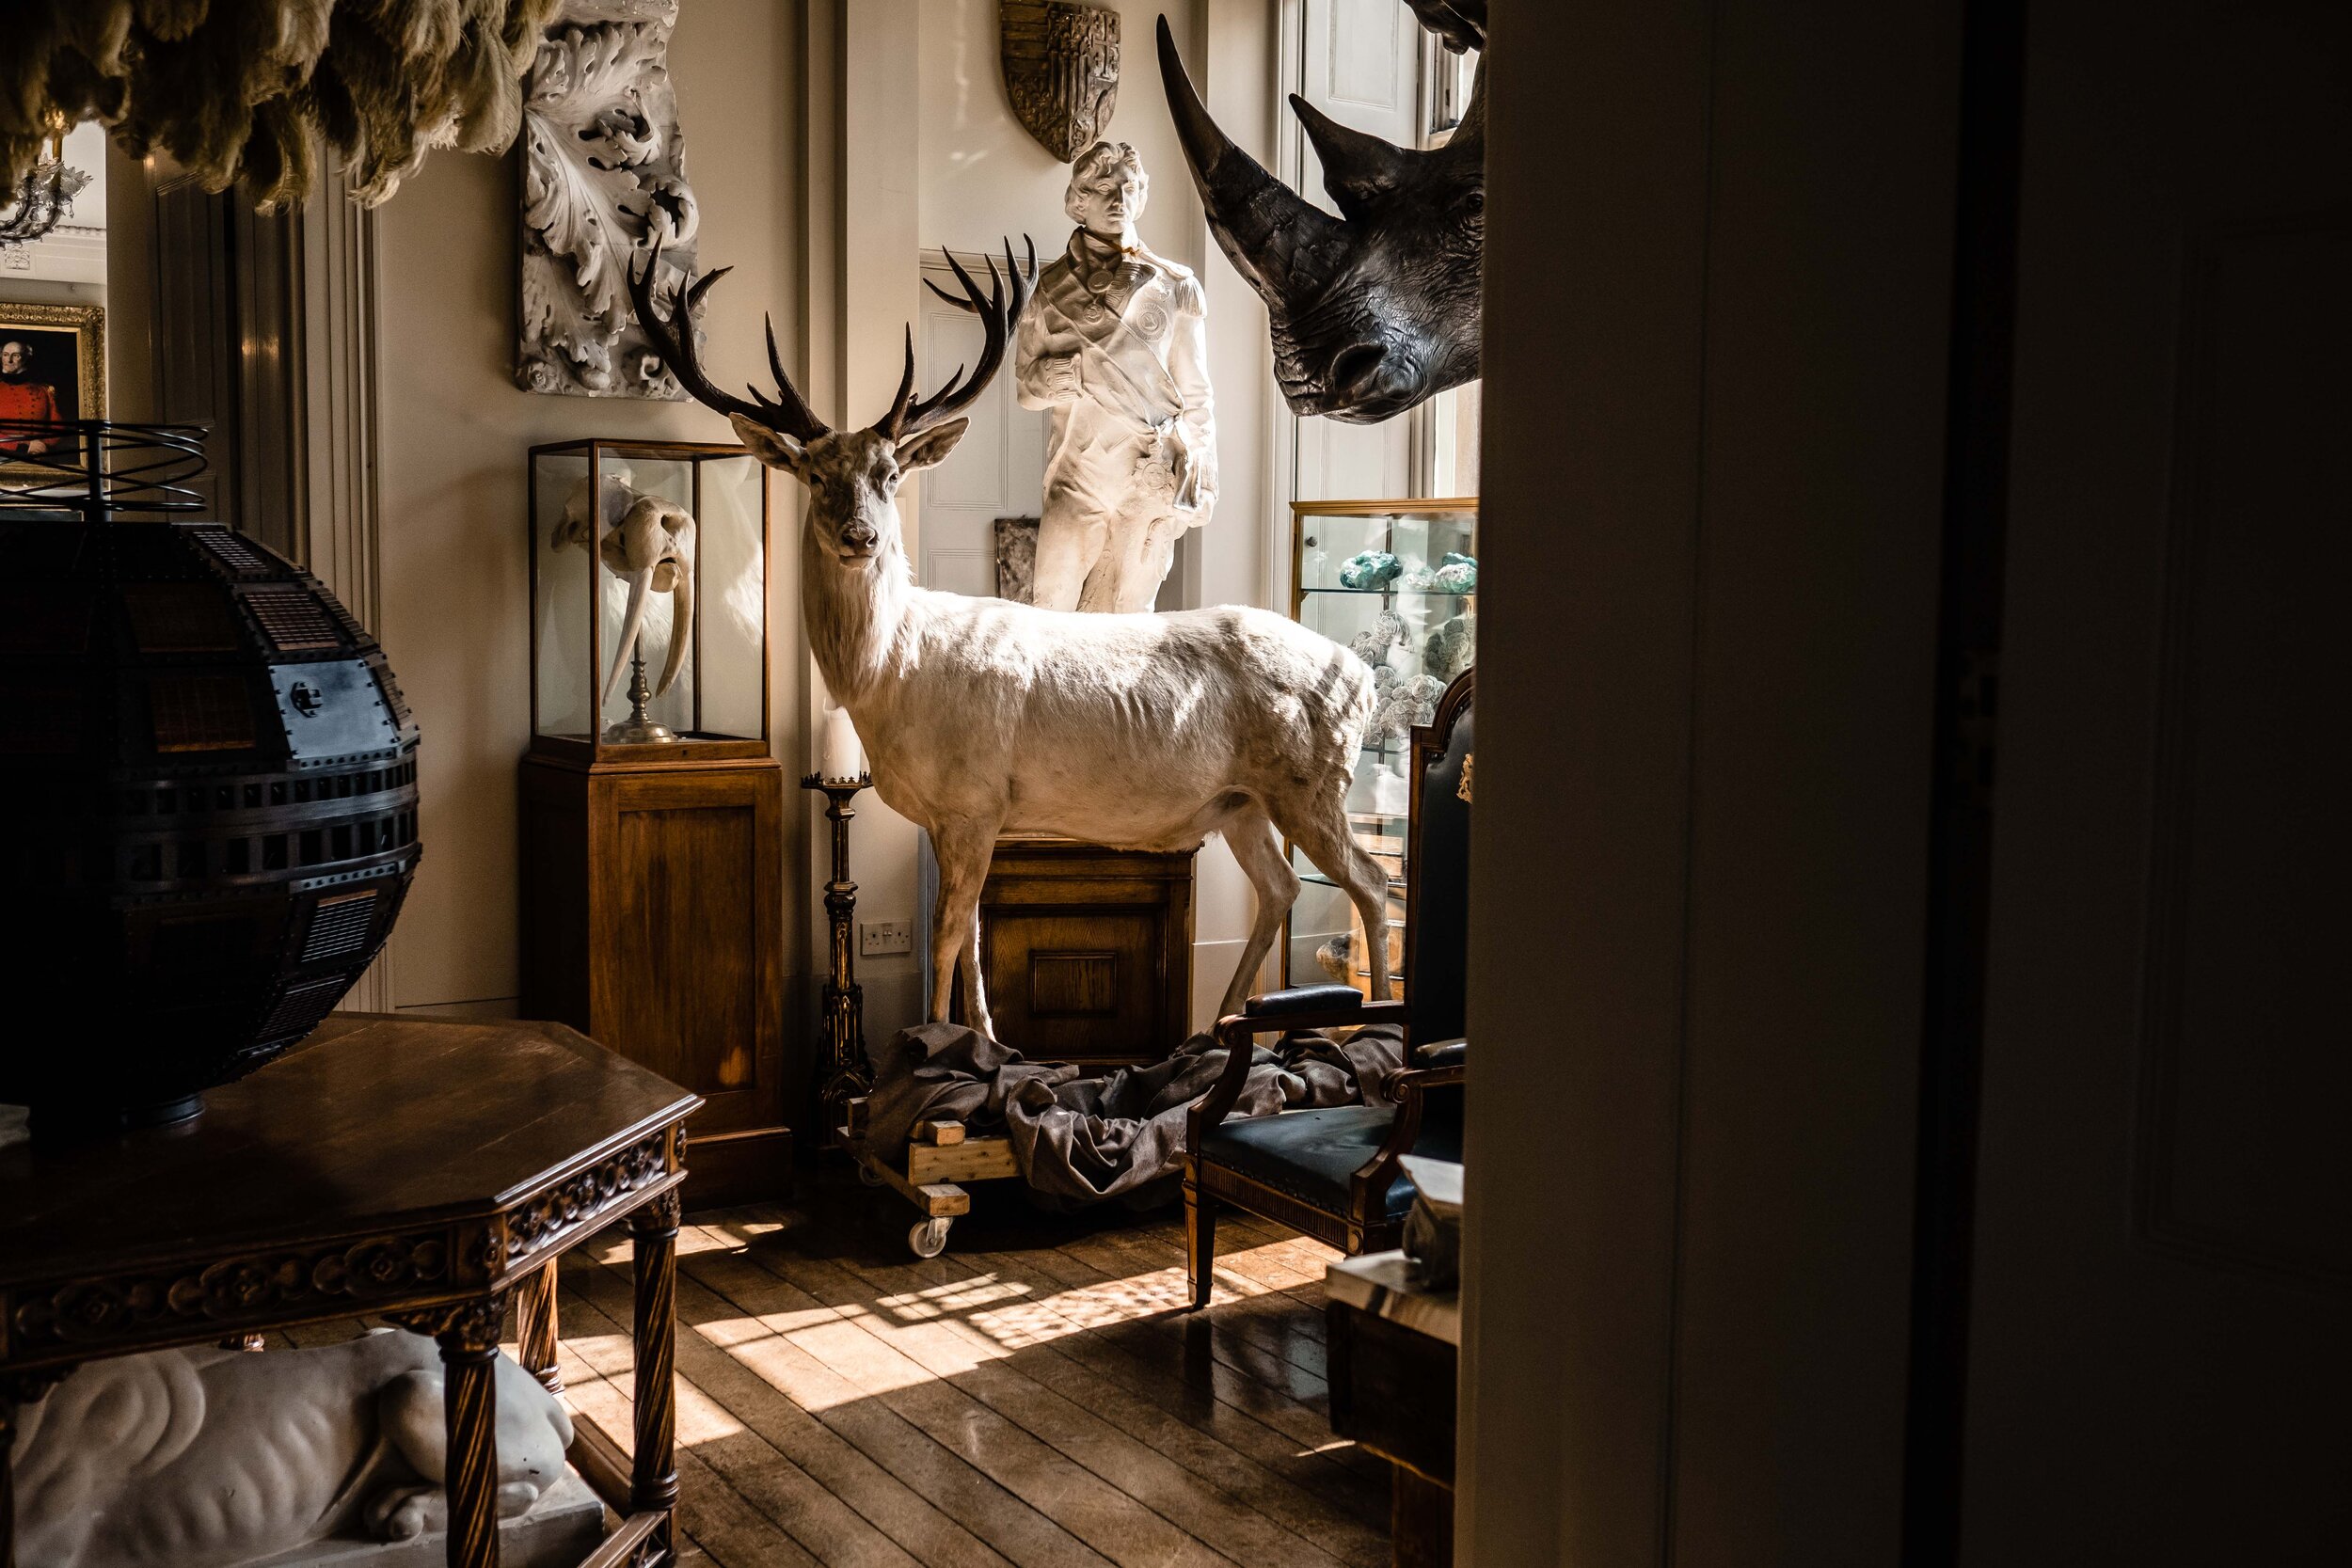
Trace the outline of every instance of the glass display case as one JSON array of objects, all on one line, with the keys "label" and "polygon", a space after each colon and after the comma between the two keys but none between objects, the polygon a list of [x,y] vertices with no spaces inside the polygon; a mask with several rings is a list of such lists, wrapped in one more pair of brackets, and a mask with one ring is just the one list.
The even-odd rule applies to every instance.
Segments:
[{"label": "glass display case", "polygon": [[765,467],[738,445],[591,440],[535,447],[530,452],[532,750],[596,760],[622,753],[645,762],[665,747],[682,760],[765,754],[768,748],[768,579],[770,488]]},{"label": "glass display case", "polygon": [[[1410,784],[1408,768],[1412,727],[1429,722],[1447,685],[1473,661],[1475,630],[1477,500],[1464,499],[1294,502],[1293,550],[1294,618],[1355,652],[1374,670],[1380,699],[1356,772],[1347,808],[1357,841],[1381,864],[1391,880],[1388,941],[1391,974],[1401,971]],[[1370,952],[1354,908],[1343,891],[1294,847],[1290,852],[1303,884],[1282,942],[1285,986],[1341,981],[1370,992]]]}]

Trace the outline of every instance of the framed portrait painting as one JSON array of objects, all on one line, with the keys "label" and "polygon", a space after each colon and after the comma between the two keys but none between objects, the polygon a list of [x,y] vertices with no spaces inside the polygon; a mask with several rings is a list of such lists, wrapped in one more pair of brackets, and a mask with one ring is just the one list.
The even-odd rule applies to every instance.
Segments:
[{"label": "framed portrait painting", "polygon": [[0,473],[53,465],[60,458],[72,458],[70,442],[43,441],[4,421],[33,420],[92,420],[105,417],[103,308],[99,306],[0,302]]}]

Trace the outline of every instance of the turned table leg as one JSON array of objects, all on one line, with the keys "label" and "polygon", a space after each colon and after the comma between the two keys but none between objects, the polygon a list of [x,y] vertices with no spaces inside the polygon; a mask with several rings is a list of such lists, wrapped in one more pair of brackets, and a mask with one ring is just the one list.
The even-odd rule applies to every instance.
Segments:
[{"label": "turned table leg", "polygon": [[[635,1278],[635,1445],[631,1501],[633,1512],[668,1513],[675,1510],[680,1491],[674,1452],[675,1429],[675,1243],[680,1216],[680,1196],[674,1188],[641,1207],[630,1218]],[[671,1535],[666,1526],[661,1536],[666,1544]]]},{"label": "turned table leg", "polygon": [[558,1358],[559,1333],[557,1301],[558,1265],[553,1260],[519,1286],[516,1307],[519,1362],[550,1394],[562,1394],[564,1387]]},{"label": "turned table leg", "polygon": [[445,1372],[446,1486],[450,1526],[447,1545],[448,1568],[499,1568],[500,1545],[496,1505],[499,1477],[496,1445],[496,1363],[505,1299],[499,1294],[458,1313],[437,1336]]},{"label": "turned table leg", "polygon": [[477,1300],[441,1307],[387,1313],[390,1321],[436,1338],[444,1368],[445,1486],[449,1517],[445,1558],[450,1568],[500,1568],[497,1506],[499,1473],[496,1448],[496,1363],[507,1300],[503,1291]]}]

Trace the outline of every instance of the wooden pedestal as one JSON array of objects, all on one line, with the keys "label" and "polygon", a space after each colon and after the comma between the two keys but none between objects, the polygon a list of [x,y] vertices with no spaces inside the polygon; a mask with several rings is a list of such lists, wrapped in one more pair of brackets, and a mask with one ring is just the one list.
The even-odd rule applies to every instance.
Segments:
[{"label": "wooden pedestal", "polygon": [[790,1191],[791,1149],[783,1056],[785,1013],[782,920],[783,773],[767,755],[703,758],[680,747],[653,763],[531,755],[521,764],[522,1006],[525,1016],[563,1021],[705,1099],[690,1126],[694,1159],[686,1201],[693,1206],[783,1197]]},{"label": "wooden pedestal", "polygon": [[1156,1061],[1168,1056],[1188,1033],[1193,931],[1191,853],[1115,850],[1048,835],[1009,835],[999,840],[981,902],[981,943],[991,1007],[999,1037],[1032,1060],[1106,1067]]}]

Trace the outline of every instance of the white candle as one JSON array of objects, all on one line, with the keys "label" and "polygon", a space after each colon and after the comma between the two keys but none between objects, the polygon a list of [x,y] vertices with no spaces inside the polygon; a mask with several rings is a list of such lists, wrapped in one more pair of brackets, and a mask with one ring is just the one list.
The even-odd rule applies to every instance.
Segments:
[{"label": "white candle", "polygon": [[827,782],[852,782],[866,774],[866,759],[850,716],[845,707],[835,707],[827,714],[822,751],[821,774]]}]

